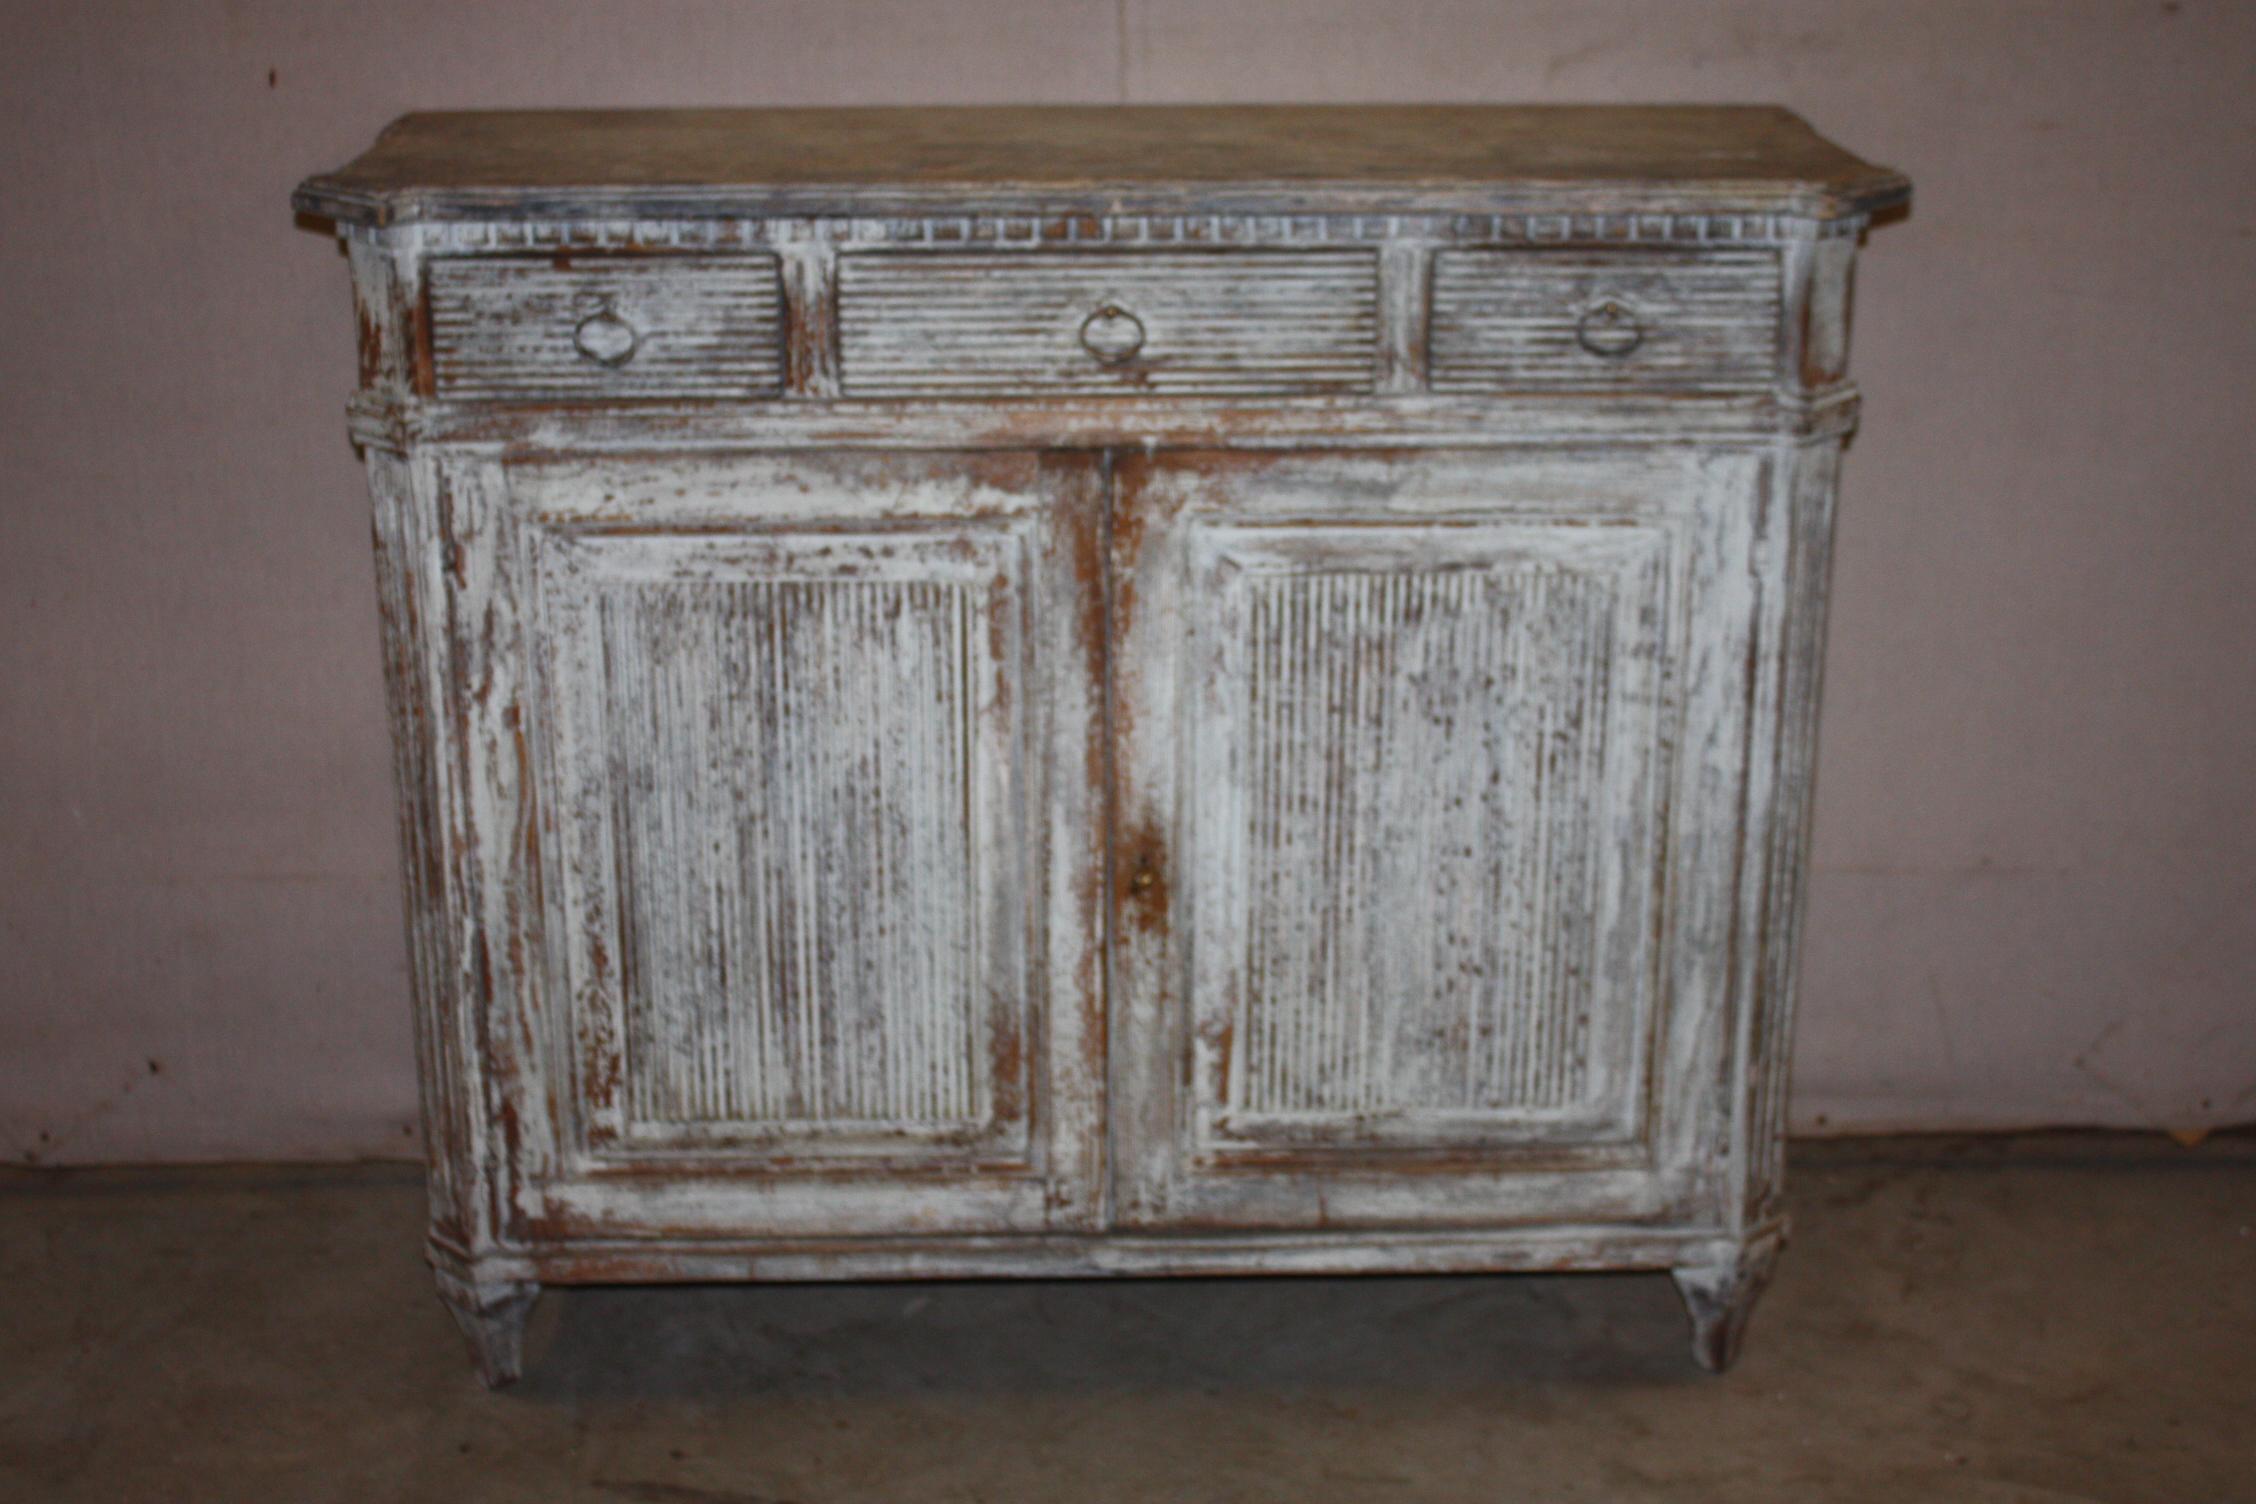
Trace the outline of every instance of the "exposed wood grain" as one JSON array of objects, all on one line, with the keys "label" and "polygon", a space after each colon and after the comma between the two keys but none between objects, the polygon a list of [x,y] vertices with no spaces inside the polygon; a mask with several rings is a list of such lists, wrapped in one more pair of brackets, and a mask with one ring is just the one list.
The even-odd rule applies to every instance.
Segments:
[{"label": "exposed wood grain", "polygon": [[1074,575],[1075,533],[1096,512],[1093,460],[736,453],[681,467],[560,456],[512,468],[513,496],[536,538],[527,559],[543,633],[531,652],[542,703],[533,748],[547,786],[552,995],[572,1000],[524,1022],[552,1063],[524,1092],[569,1082],[526,1221],[535,1238],[650,1236],[671,1230],[876,1233],[895,1227],[1041,1230],[1086,1225],[1100,1200],[1101,1095],[1088,1081],[1102,999],[1085,978],[1096,916],[1059,908],[1100,835],[1082,749],[1093,734],[1093,666],[1070,640],[1090,586]]},{"label": "exposed wood grain", "polygon": [[[1775,380],[1779,295],[1777,257],[1768,251],[1723,249],[1694,254],[1667,250],[1447,250],[1436,255],[1432,293],[1432,384],[1436,391],[1461,392],[1556,386],[1607,390],[1682,387],[1763,387]],[[1634,345],[1612,356],[1585,344],[1585,320],[1606,307],[1618,308]]]},{"label": "exposed wood grain", "polygon": [[[1210,529],[1192,545],[1204,577],[1191,630],[1217,640],[1195,673],[1208,684],[1192,739],[1197,797],[1186,834],[1217,855],[1197,863],[1201,971],[1194,984],[1194,1019],[1238,1041],[1234,1056],[1207,1061],[1209,1134],[1243,1144],[1455,1145],[1625,1136],[1636,1116],[1638,1039],[1650,1026],[1645,975],[1651,901],[1652,765],[1670,588],[1668,533],[1648,526],[1468,519],[1462,515],[1410,525],[1341,527],[1338,520]],[[1492,483],[1500,519],[1513,483],[1501,470]]]},{"label": "exposed wood grain", "polygon": [[987,934],[983,911],[1022,912],[1024,872],[1008,785],[1023,728],[1012,702],[1026,581],[1020,534],[992,527],[924,535],[596,536],[553,540],[543,554],[543,599],[556,646],[547,664],[563,685],[562,761],[598,872],[584,874],[610,954],[585,960],[621,1037],[619,1094],[604,1118],[634,1148],[781,1145],[804,1157],[835,1133],[901,1153],[900,1138],[956,1140],[1024,1123],[1026,1018],[1020,925]]},{"label": "exposed wood grain", "polygon": [[1743,1076],[1748,1100],[1740,1161],[1744,1167],[1744,1217],[1751,1226],[1781,1216],[1786,1116],[1816,768],[1816,749],[1840,449],[1828,444],[1792,447],[1779,455],[1776,481],[1783,547],[1776,699],[1778,709],[1771,808],[1759,825],[1768,833],[1760,940]]},{"label": "exposed wood grain", "polygon": [[1433,245],[1411,233],[1390,240],[1380,252],[1378,373],[1375,390],[1389,394],[1417,393],[1427,387],[1430,370],[1429,332],[1431,320]]},{"label": "exposed wood grain", "polygon": [[515,1374],[524,1315],[544,1281],[1643,1267],[1675,1272],[1705,1364],[1729,1362],[1784,1231],[1780,1161],[1838,456],[1857,409],[1847,373],[1849,286],[1865,216],[1906,192],[1779,110],[1372,109],[573,113],[409,116],[352,169],[307,183],[299,205],[346,221],[362,339],[352,431],[368,452],[431,1188],[430,1262],[489,1383]]},{"label": "exposed wood grain", "polygon": [[831,403],[633,404],[575,410],[478,404],[422,404],[409,411],[382,404],[358,408],[358,431],[377,441],[491,445],[527,453],[579,452],[664,453],[687,459],[716,448],[808,447],[983,450],[1157,448],[1280,450],[1313,446],[1382,448],[1585,444],[1636,447],[1705,443],[1726,446],[1847,433],[1858,417],[1857,393],[1837,384],[1813,402],[1769,392],[1687,393],[1625,390],[1593,402],[1586,393],[1555,389],[1481,394],[1277,399],[1165,398],[1113,395],[1010,400],[871,400]]},{"label": "exposed wood grain", "polygon": [[[853,398],[1059,391],[1224,395],[1329,393],[1370,389],[1375,359],[1377,268],[1371,253],[1354,251],[1208,253],[1083,251],[1048,253],[853,253],[842,257],[840,284],[842,391]],[[1132,322],[1134,352],[1110,361],[1089,349],[1083,328],[1102,314]]]},{"label": "exposed wood grain", "polygon": [[[437,395],[467,401],[501,398],[735,396],[773,395],[779,385],[784,357],[777,261],[770,256],[686,256],[677,258],[439,259],[428,271],[431,356]],[[597,322],[619,342],[617,359],[609,362],[581,347],[582,333]]]},{"label": "exposed wood grain", "polygon": [[1735,1261],[1742,1244],[1704,1229],[1661,1226],[1582,1226],[1560,1222],[1547,1225],[1460,1230],[1411,1229],[1143,1234],[1118,1229],[1099,1235],[984,1236],[976,1234],[815,1239],[732,1236],[641,1240],[631,1245],[558,1243],[542,1246],[524,1270],[542,1281],[563,1284],[646,1282],[909,1280],[1011,1278],[1401,1274],[1707,1268]]},{"label": "exposed wood grain", "polygon": [[[1507,1220],[1580,1194],[1586,1218],[1603,1206],[1690,1207],[1730,1147],[1710,1086],[1731,1068],[1714,1041],[1735,1015],[1727,946],[1669,947],[1670,931],[1737,915],[1736,857],[1677,868],[1682,846],[1739,830],[1736,789],[1749,664],[1731,629],[1746,613],[1752,468],[1666,456],[1469,453],[1178,457],[1123,462],[1121,510],[1133,525],[1116,647],[1124,829],[1154,830],[1175,871],[1170,914],[1117,937],[1114,1017],[1124,1083],[1116,1137],[1123,1217],[1139,1226],[1373,1226],[1400,1215],[1405,1176],[1422,1199],[1421,1221]],[[1468,1098],[1466,1071],[1482,1033],[1460,1010],[1470,995],[1505,1009],[1501,1044],[1514,1070],[1590,1072],[1573,1103]],[[1270,645],[1264,684],[1244,563],[1256,537],[1282,575],[1316,592],[1284,605],[1293,640]],[[1292,1110],[1232,1117],[1264,1048],[1284,1048]],[[1433,657],[1464,605],[1506,616],[1460,663]],[[1511,678],[1514,634],[1555,681],[1564,699]],[[1511,715],[1544,716],[1532,768],[1513,759]],[[1607,603],[1597,618],[1574,615],[1577,588]],[[1594,990],[1572,1003],[1574,967],[1588,968]],[[1497,828],[1451,857],[1484,818]]]},{"label": "exposed wood grain", "polygon": [[439,811],[447,775],[439,740],[444,722],[443,678],[434,679],[430,654],[444,646],[444,628],[428,615],[444,609],[421,574],[427,518],[415,502],[406,459],[396,454],[371,449],[366,458],[374,508],[375,563],[393,756],[422,1120],[433,1228],[451,1241],[467,1245],[483,1226],[481,1187],[466,1175],[483,1129],[483,1116],[469,1090],[480,1075],[459,1017],[446,862]]},{"label": "exposed wood grain", "polygon": [[1659,211],[1682,207],[1784,208],[1821,218],[1889,206],[1909,192],[1901,176],[1855,159],[1785,109],[1736,106],[1138,106],[830,110],[501,111],[413,114],[394,122],[362,158],[300,187],[300,209],[383,224],[422,217],[537,217],[603,208],[663,214],[873,212],[880,206],[926,206],[944,214],[1033,200],[1060,207],[1136,208],[1199,199],[1250,211],[1327,201],[1376,212],[1537,201],[1554,209],[1598,204]]},{"label": "exposed wood grain", "polygon": [[819,400],[839,395],[837,307],[837,247],[829,237],[810,237],[789,242],[781,251],[782,284],[787,325],[785,336],[786,358],[785,390],[787,396]]},{"label": "exposed wood grain", "polygon": [[621,802],[620,886],[632,896],[622,971],[632,978],[629,1119],[635,1125],[889,1121],[912,1127],[980,1120],[993,1096],[984,1053],[973,1048],[976,944],[969,832],[957,816],[969,801],[971,687],[962,682],[976,599],[962,583],[788,580],[607,584],[596,600],[613,773]]}]

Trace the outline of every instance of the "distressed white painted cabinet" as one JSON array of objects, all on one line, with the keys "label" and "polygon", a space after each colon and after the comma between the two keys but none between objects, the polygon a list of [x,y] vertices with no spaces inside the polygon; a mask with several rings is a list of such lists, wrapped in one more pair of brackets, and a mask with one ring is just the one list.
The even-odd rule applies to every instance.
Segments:
[{"label": "distressed white painted cabinet", "polygon": [[350,249],[363,349],[351,427],[371,470],[432,1188],[429,1255],[489,1382],[517,1371],[522,1318],[541,1285],[611,1281],[1647,1267],[1675,1272],[1706,1364],[1726,1365],[1781,1238],[1780,1139],[1836,461],[1856,408],[1845,374],[1850,263],[1868,223],[1909,191],[1776,109],[1288,108],[413,115],[296,198]]}]

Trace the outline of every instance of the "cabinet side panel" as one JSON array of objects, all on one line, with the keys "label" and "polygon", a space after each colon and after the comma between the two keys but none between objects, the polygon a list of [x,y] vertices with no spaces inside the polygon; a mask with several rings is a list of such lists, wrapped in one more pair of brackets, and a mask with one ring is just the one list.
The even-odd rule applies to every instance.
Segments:
[{"label": "cabinet side panel", "polygon": [[1765,451],[1700,451],[1681,498],[1692,519],[1686,598],[1687,628],[1680,672],[1683,713],[1677,741],[1666,863],[1667,900],[1658,939],[1668,1005],[1657,1062],[1671,1109],[1661,1117],[1660,1158],[1690,1179],[1701,1218],[1727,1227],[1736,1214],[1735,1189],[1743,1180],[1744,1041],[1756,941],[1748,893],[1753,884],[1746,826],[1750,811],[1767,808],[1767,782],[1756,788],[1757,765],[1767,775],[1772,681],[1765,673],[1776,608],[1774,549],[1766,519],[1773,464]]},{"label": "cabinet side panel", "polygon": [[478,1221],[469,1149],[474,1137],[472,1071],[456,1027],[455,958],[448,915],[449,893],[444,838],[440,721],[443,688],[444,606],[427,592],[419,568],[425,550],[408,461],[398,453],[372,448],[364,453],[373,504],[373,538],[387,701],[391,733],[428,1190],[434,1231],[466,1246]]},{"label": "cabinet side panel", "polygon": [[1761,970],[1754,980],[1753,1019],[1750,1035],[1746,1216],[1755,1223],[1774,1213],[1779,1200],[1808,855],[1840,444],[1830,441],[1794,449],[1781,458],[1779,487],[1788,537],[1779,683],[1776,764],[1768,828],[1767,881],[1762,913]]},{"label": "cabinet side panel", "polygon": [[539,1169],[528,1144],[543,1140],[551,1093],[525,1022],[543,1013],[544,970],[539,961],[542,896],[537,803],[529,752],[522,540],[500,458],[491,450],[431,449],[415,455],[419,512],[432,528],[426,575],[441,583],[447,607],[440,746],[452,788],[440,811],[453,888],[448,910],[457,949],[455,1029],[475,1073],[464,1071],[477,1111],[476,1166],[500,1237],[506,1235],[522,1214],[522,1177]]},{"label": "cabinet side panel", "polygon": [[516,1107],[502,1112],[490,1087],[525,1070],[510,1023],[538,1009],[532,913],[538,902],[530,785],[526,782],[515,569],[498,467],[488,454],[423,450],[402,457],[377,447],[368,452],[376,500],[376,541],[400,796],[435,1238],[457,1252],[476,1255],[493,1247],[504,1219],[499,1173],[527,1118]]}]

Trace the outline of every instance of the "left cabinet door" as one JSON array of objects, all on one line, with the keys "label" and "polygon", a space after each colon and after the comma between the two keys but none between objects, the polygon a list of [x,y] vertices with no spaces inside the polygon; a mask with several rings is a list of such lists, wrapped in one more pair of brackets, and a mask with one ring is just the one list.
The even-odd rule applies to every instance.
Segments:
[{"label": "left cabinet door", "polygon": [[496,563],[521,618],[522,714],[534,956],[494,1005],[505,1229],[523,1239],[712,1239],[1033,1231],[1094,1225],[1102,1182],[1102,994],[1095,907],[1102,848],[1096,757],[1102,586],[1087,570],[1102,523],[1101,471],[1090,456],[867,454],[511,461],[498,466],[507,522]]}]

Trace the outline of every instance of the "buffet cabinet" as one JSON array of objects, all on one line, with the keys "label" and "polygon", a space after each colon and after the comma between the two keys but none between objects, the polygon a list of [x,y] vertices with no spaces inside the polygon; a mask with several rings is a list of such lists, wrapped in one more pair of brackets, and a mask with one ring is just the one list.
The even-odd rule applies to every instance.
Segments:
[{"label": "buffet cabinet", "polygon": [[429,1257],[488,1383],[517,1373],[524,1315],[542,1285],[590,1282],[1640,1268],[1674,1272],[1705,1364],[1726,1366],[1784,1233],[1779,1157],[1837,459],[1856,407],[1845,377],[1850,264],[1868,223],[1908,192],[1779,110],[1354,108],[501,113],[410,116],[295,200],[349,250],[361,343],[351,428],[370,475],[429,1171]]}]

